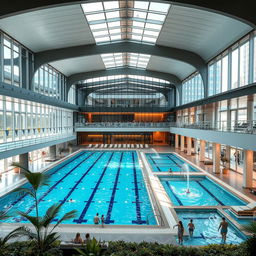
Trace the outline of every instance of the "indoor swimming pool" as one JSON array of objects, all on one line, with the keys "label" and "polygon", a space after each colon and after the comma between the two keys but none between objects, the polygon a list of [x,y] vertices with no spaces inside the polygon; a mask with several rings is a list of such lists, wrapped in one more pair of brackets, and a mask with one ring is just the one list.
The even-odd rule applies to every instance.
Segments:
[{"label": "indoor swimming pool", "polygon": [[[39,214],[43,215],[46,209],[56,202],[62,204],[62,214],[72,210],[77,210],[78,214],[75,219],[64,222],[66,224],[93,224],[93,218],[96,213],[105,214],[105,224],[124,225],[155,225],[157,224],[144,181],[142,171],[139,166],[137,154],[135,151],[124,151],[120,152],[114,151],[83,151],[48,171],[51,176],[49,185],[42,188],[39,192]],[[35,206],[30,196],[16,193],[10,193],[0,199],[1,210],[8,211],[23,211],[31,215],[35,215]],[[13,223],[26,222],[22,217],[16,216],[5,221]],[[73,202],[68,202],[71,198]]]},{"label": "indoor swimming pool", "polygon": [[[188,233],[188,228],[187,226],[191,218],[195,226],[194,234],[192,238],[184,238],[184,245],[195,245],[220,244],[221,242],[221,235],[219,230],[218,232],[218,228],[221,221],[221,215],[215,210],[198,210],[192,209],[194,210],[176,210],[178,217],[183,223],[185,229]],[[238,244],[242,242],[246,239],[246,236],[241,232],[231,223],[229,223],[226,243],[231,244]]]},{"label": "indoor swimming pool", "polygon": [[198,172],[199,170],[194,167],[183,160],[175,154],[171,153],[146,153],[146,157],[151,166],[153,171],[156,172],[169,172],[171,167],[172,172],[184,172],[183,167],[184,163],[185,164],[189,167],[189,171],[192,172]]},{"label": "indoor swimming pool", "polygon": [[218,206],[216,205],[224,206],[245,205],[246,203],[228,191],[226,189],[207,177],[202,176],[196,177],[190,177],[189,186],[190,193],[187,193],[187,189],[188,185],[187,180],[185,176],[181,176],[176,178],[164,177],[159,178],[168,195],[172,202],[176,206]]}]

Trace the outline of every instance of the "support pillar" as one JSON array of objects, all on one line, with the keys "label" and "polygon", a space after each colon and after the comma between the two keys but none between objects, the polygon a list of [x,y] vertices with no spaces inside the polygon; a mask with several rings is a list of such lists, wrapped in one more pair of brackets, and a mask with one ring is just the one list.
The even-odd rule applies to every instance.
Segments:
[{"label": "support pillar", "polygon": [[221,145],[217,143],[213,143],[213,172],[217,174],[220,173],[220,165],[221,149]]},{"label": "support pillar", "polygon": [[197,139],[195,137],[194,142],[194,153],[197,154],[198,153],[198,149],[197,151],[198,147]]},{"label": "support pillar", "polygon": [[191,137],[187,137],[187,155],[191,155],[191,150],[192,152],[191,148],[192,150],[192,138]]},{"label": "support pillar", "polygon": [[50,158],[52,159],[56,159],[56,155],[57,149],[56,145],[52,145],[54,146],[50,146],[49,149]]},{"label": "support pillar", "polygon": [[227,145],[226,148],[226,155],[225,155],[228,161],[226,164],[226,168],[230,169],[230,153],[231,147]]},{"label": "support pillar", "polygon": [[205,141],[204,140],[200,140],[200,146],[199,157],[199,161],[203,162],[205,159]]},{"label": "support pillar", "polygon": [[176,149],[179,148],[179,135],[177,134],[175,134],[175,147]]},{"label": "support pillar", "polygon": [[185,137],[183,136],[181,136],[181,142],[180,151],[183,152],[184,152],[184,151]]},{"label": "support pillar", "polygon": [[24,153],[24,154],[19,155],[19,164],[23,167],[27,169],[29,169],[29,155],[28,153]]},{"label": "support pillar", "polygon": [[253,183],[253,151],[251,150],[244,150],[244,156],[243,173],[243,186],[244,188],[248,188],[252,187]]}]

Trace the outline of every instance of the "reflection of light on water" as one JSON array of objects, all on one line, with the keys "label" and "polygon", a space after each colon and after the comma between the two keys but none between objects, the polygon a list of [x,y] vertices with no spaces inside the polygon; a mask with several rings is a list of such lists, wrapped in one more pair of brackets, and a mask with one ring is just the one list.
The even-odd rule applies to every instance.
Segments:
[{"label": "reflection of light on water", "polygon": [[155,153],[156,155],[152,157],[156,159],[160,159],[161,157],[158,152],[154,149],[152,149]]},{"label": "reflection of light on water", "polygon": [[196,198],[201,197],[201,194],[199,190],[192,188],[190,189],[190,193],[187,193],[187,189],[185,188],[180,191],[182,192],[176,192],[178,191],[174,192],[180,196],[190,198]]}]

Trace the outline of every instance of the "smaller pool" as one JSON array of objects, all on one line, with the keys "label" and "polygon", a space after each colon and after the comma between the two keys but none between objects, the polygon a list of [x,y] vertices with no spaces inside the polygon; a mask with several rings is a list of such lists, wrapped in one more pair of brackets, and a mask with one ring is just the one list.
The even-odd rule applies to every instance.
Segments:
[{"label": "smaller pool", "polygon": [[185,161],[180,158],[175,154],[171,153],[162,153],[158,154],[152,153],[146,153],[146,157],[151,166],[153,171],[156,172],[169,172],[170,168],[172,169],[172,172],[184,172],[182,168],[182,166],[185,162],[188,165],[190,173],[191,172],[198,172],[199,170],[194,167],[190,165]]},{"label": "smaller pool", "polygon": [[249,222],[256,221],[256,216],[254,217],[240,217],[238,218],[231,210],[227,209],[223,210],[233,219],[241,225],[246,225],[251,223]]},{"label": "smaller pool", "polygon": [[179,206],[215,206],[220,205],[225,206],[240,205],[244,205],[247,203],[237,197],[215,182],[207,177],[202,176],[196,177],[191,176],[189,184],[190,192],[191,193],[187,193],[187,182],[186,178],[181,176],[176,178],[164,177],[159,178],[162,184],[174,205]]},{"label": "smaller pool", "polygon": [[[176,210],[178,217],[183,223],[185,229],[188,233],[188,228],[187,226],[191,218],[195,226],[194,234],[192,238],[184,238],[184,245],[195,245],[199,246],[201,245],[216,244],[220,244],[222,239],[221,240],[221,235],[218,229],[222,217],[217,211],[213,210],[185,210],[187,211],[181,210]],[[246,239],[246,236],[236,228],[233,224],[229,222],[229,224],[226,243],[231,244],[238,244],[242,242]]]}]

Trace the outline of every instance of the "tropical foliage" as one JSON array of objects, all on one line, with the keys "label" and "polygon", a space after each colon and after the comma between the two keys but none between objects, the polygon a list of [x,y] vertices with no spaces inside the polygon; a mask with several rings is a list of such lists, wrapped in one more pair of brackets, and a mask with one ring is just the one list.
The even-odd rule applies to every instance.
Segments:
[{"label": "tropical foliage", "polygon": [[85,256],[99,256],[103,254],[103,252],[99,241],[98,241],[94,238],[85,244],[83,249],[76,248],[76,251],[80,254],[78,255]]},{"label": "tropical foliage", "polygon": [[[36,247],[37,255],[45,255],[46,252],[50,254],[52,250],[55,250],[55,246],[59,236],[57,232],[55,232],[56,227],[64,221],[73,218],[77,215],[75,210],[66,213],[61,217],[58,218],[61,208],[61,204],[55,204],[46,210],[46,212],[43,217],[39,215],[39,203],[38,192],[40,188],[49,184],[49,180],[50,176],[48,174],[39,172],[32,172],[22,166],[18,163],[13,163],[13,166],[17,167],[21,169],[21,173],[25,176],[30,186],[27,188],[23,187],[16,189],[21,193],[25,193],[30,196],[34,199],[35,212],[35,216],[31,216],[24,212],[18,212],[18,214],[29,221],[32,225],[33,229],[23,226],[19,228],[16,232],[17,235],[24,236],[30,240],[35,243]],[[52,222],[57,219],[56,223],[52,225]]]}]

